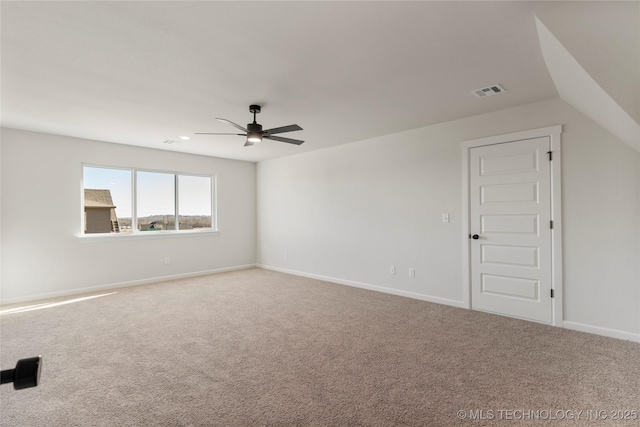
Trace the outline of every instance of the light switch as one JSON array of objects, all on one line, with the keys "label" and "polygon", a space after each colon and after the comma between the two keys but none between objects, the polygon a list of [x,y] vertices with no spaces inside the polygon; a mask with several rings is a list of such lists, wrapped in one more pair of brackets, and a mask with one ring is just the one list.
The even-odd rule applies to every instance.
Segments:
[{"label": "light switch", "polygon": [[442,222],[445,223],[449,223],[450,221],[449,215],[448,213],[444,213],[442,216]]}]

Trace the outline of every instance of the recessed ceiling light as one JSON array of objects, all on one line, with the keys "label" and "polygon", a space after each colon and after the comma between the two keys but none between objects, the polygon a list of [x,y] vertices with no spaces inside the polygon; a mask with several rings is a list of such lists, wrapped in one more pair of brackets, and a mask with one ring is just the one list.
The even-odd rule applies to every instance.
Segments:
[{"label": "recessed ceiling light", "polygon": [[180,136],[179,138],[186,141],[187,140],[191,139],[190,138],[189,136]]}]

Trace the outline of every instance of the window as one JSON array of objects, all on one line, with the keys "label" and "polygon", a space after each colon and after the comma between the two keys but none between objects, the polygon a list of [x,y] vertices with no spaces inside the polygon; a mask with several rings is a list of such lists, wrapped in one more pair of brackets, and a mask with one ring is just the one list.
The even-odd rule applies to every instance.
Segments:
[{"label": "window", "polygon": [[212,217],[211,213],[212,201],[212,179],[208,177],[188,175],[178,175],[178,206],[179,230],[206,228],[212,228]]},{"label": "window", "polygon": [[107,233],[130,232],[132,223],[132,170],[90,167],[84,167],[83,175],[84,193],[84,233]]},{"label": "window", "polygon": [[212,231],[214,227],[213,207],[215,186],[214,177],[209,176],[103,167],[83,166],[84,212],[84,233],[139,233],[170,231],[203,230]]},{"label": "window", "polygon": [[136,172],[137,182],[137,191],[136,210],[138,222],[137,230],[144,231],[175,230],[175,175],[166,173],[146,172]]}]

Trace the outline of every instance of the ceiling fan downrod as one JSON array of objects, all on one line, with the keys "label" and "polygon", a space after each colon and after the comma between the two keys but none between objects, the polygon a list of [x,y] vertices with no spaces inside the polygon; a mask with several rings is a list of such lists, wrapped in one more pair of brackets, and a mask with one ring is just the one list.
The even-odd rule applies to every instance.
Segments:
[{"label": "ceiling fan downrod", "polygon": [[261,111],[261,106],[259,105],[250,105],[249,111],[252,113],[253,113],[254,117],[253,123],[256,123],[256,114],[260,113]]}]

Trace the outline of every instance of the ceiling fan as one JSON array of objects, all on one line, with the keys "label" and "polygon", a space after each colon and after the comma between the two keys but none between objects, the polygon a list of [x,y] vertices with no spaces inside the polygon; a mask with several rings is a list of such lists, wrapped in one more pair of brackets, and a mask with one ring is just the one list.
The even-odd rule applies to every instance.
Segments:
[{"label": "ceiling fan", "polygon": [[206,135],[233,135],[244,136],[248,137],[244,146],[252,146],[254,143],[263,141],[261,139],[266,139],[298,145],[302,144],[305,141],[276,136],[273,134],[277,134],[294,131],[303,130],[301,127],[296,124],[274,128],[266,130],[262,130],[262,126],[256,122],[256,114],[261,113],[261,106],[257,105],[250,105],[249,110],[254,116],[253,123],[247,124],[247,129],[226,119],[216,118],[217,120],[231,125],[247,133],[244,134],[224,133],[218,133],[200,132],[195,134]]}]

